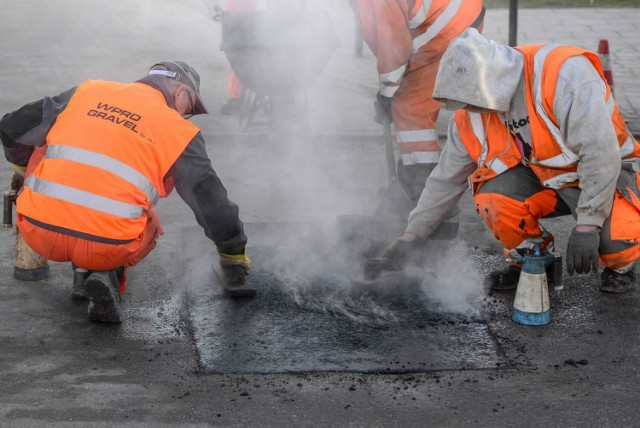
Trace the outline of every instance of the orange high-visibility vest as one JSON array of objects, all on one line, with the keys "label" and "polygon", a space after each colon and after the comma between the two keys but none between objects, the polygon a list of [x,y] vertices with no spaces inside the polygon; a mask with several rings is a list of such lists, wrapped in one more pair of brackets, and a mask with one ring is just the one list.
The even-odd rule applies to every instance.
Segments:
[{"label": "orange high-visibility vest", "polygon": [[[560,69],[563,63],[572,56],[583,55],[591,62],[599,73],[607,89],[605,99],[612,113],[611,118],[621,150],[621,158],[631,158],[640,157],[640,145],[628,130],[617,105],[605,80],[599,58],[595,54],[576,47],[553,45],[535,45],[515,48],[524,54],[524,72],[526,97],[530,123],[532,151],[530,166],[543,185],[554,189],[577,185],[577,167],[578,157],[566,147],[562,139],[557,120],[553,114],[553,105],[557,81]],[[463,110],[456,112],[455,119],[462,142],[471,156],[478,164],[478,170],[469,178],[477,191],[477,185],[516,165],[513,156],[521,157],[515,141],[497,114],[470,114]]]},{"label": "orange high-visibility vest", "polygon": [[479,166],[469,178],[469,183],[475,194],[482,182],[489,180],[521,163],[522,156],[516,144],[513,136],[498,115],[493,113],[487,114],[470,113],[464,110],[459,110],[455,113],[454,118],[461,140],[470,156]]},{"label": "orange high-visibility vest", "polygon": [[89,80],[79,85],[64,111],[59,116],[47,136],[46,153],[33,172],[25,180],[24,188],[17,200],[17,211],[27,217],[45,224],[92,236],[114,240],[130,240],[139,236],[143,230],[147,220],[145,211],[154,206],[158,199],[168,195],[163,180],[172,165],[199,131],[195,125],[183,119],[179,113],[168,106],[162,92],[141,82],[128,84]]}]

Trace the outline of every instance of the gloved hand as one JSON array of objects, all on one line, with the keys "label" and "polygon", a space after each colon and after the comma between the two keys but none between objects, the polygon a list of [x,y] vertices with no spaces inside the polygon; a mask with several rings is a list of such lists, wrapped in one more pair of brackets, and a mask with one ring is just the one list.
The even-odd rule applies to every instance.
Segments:
[{"label": "gloved hand", "polygon": [[579,273],[588,273],[592,270],[597,273],[599,265],[599,254],[598,250],[600,241],[600,228],[596,228],[591,231],[578,231],[574,228],[569,238],[566,254],[567,271],[571,276],[574,272]]},{"label": "gloved hand", "polygon": [[11,166],[14,171],[12,177],[11,186],[11,190],[19,191],[23,186],[24,182],[24,178],[26,167],[21,167],[12,163]]},{"label": "gloved hand", "polygon": [[224,254],[218,251],[220,262],[220,266],[232,285],[243,285],[245,277],[249,274],[249,267],[251,262],[250,258],[246,255],[246,251],[241,254],[233,255]]},{"label": "gloved hand", "polygon": [[392,270],[401,270],[410,262],[418,262],[422,255],[426,244],[424,239],[417,237],[416,239],[411,241],[399,239],[386,248],[380,258],[389,259]]},{"label": "gloved hand", "polygon": [[392,107],[391,109],[392,101],[392,97],[387,97],[378,92],[376,96],[376,102],[374,103],[375,113],[374,121],[380,124],[384,123],[385,119],[388,119],[390,123],[393,121],[392,116]]}]

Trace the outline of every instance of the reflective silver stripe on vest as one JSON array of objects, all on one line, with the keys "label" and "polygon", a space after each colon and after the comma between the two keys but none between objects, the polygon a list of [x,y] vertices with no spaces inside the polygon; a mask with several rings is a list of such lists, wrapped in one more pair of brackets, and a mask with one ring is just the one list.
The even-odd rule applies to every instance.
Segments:
[{"label": "reflective silver stripe on vest", "polygon": [[416,13],[416,15],[409,20],[409,28],[414,29],[418,27],[426,21],[429,10],[431,6],[432,2],[431,0],[424,0],[421,6]]},{"label": "reflective silver stripe on vest", "polygon": [[468,113],[473,132],[481,145],[481,152],[478,159],[477,165],[480,166],[486,162],[486,166],[492,170],[498,175],[509,169],[507,165],[499,159],[499,155],[487,162],[486,161],[488,153],[488,144],[486,138],[486,131],[485,126],[482,121],[482,115],[478,113]]},{"label": "reflective silver stripe on vest", "polygon": [[397,84],[401,80],[404,75],[406,68],[406,64],[405,64],[392,71],[387,73],[383,73],[378,75],[380,84]]},{"label": "reflective silver stripe on vest", "polygon": [[449,4],[445,10],[425,32],[417,36],[413,41],[413,52],[416,53],[419,49],[430,41],[439,34],[442,29],[446,26],[457,13],[464,0],[451,0]]},{"label": "reflective silver stripe on vest", "polygon": [[128,182],[136,187],[145,194],[152,205],[155,205],[159,199],[159,195],[156,189],[146,177],[135,169],[128,165],[122,162],[105,155],[78,148],[66,146],[52,145],[54,146],[47,146],[46,159],[62,159],[69,160],[101,169],[110,172]]},{"label": "reflective silver stripe on vest", "polygon": [[481,152],[477,162],[478,166],[482,165],[485,162],[488,151],[488,146],[486,140],[486,132],[484,126],[482,122],[482,116],[478,113],[467,113],[469,117],[472,127],[474,133],[481,145]]},{"label": "reflective silver stripe on vest", "polygon": [[578,180],[578,176],[577,172],[567,172],[551,178],[542,183],[547,187],[555,189],[560,189],[565,185],[574,181]]},{"label": "reflective silver stripe on vest", "polygon": [[543,104],[544,99],[543,97],[542,78],[544,65],[547,55],[554,49],[562,45],[554,44],[550,44],[541,48],[534,56],[533,83],[534,104],[537,114],[544,122],[563,153],[552,158],[541,161],[534,159],[530,160],[534,163],[549,167],[563,167],[578,162],[578,156],[567,148],[562,138],[560,130],[555,125],[544,109]]},{"label": "reflective silver stripe on vest", "polygon": [[423,129],[419,130],[396,131],[396,138],[397,142],[402,143],[407,143],[429,141],[437,141],[438,137],[437,133],[435,129]]},{"label": "reflective silver stripe on vest", "polygon": [[25,180],[25,185],[37,193],[85,207],[116,216],[131,219],[136,219],[142,217],[143,211],[141,207],[134,205],[125,203],[96,195],[92,193],[56,183],[47,180],[39,179],[32,175]]}]

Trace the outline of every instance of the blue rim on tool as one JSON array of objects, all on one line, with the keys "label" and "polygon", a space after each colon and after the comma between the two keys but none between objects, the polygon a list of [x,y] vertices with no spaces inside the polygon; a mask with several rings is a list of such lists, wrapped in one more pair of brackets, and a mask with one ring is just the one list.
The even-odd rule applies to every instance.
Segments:
[{"label": "blue rim on tool", "polygon": [[542,325],[550,323],[550,311],[541,312],[535,313],[525,312],[514,308],[512,314],[512,320],[520,324],[527,325]]}]

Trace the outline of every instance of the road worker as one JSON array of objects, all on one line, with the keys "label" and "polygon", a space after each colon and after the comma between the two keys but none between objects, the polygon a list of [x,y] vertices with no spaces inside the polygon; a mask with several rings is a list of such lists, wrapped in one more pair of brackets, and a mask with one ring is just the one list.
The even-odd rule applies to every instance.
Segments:
[{"label": "road worker", "polygon": [[470,186],[475,198],[477,211],[503,247],[510,264],[505,270],[492,272],[487,278],[488,285],[495,289],[516,288],[519,275],[518,256],[533,248],[532,238],[544,238],[543,249],[552,250],[553,236],[540,226],[539,219],[572,214],[576,221],[566,247],[566,265],[569,274],[597,272],[600,264],[604,265],[600,286],[601,292],[626,292],[634,287],[634,266],[640,255],[640,214],[639,167],[640,145],[630,133],[608,86],[598,55],[577,47],[552,44],[544,44],[512,48],[487,40],[474,29],[470,29],[453,41],[441,61],[435,85],[434,97],[456,112],[449,125],[448,138],[438,165],[428,179],[416,208],[411,212],[405,233],[382,254],[400,266],[415,256],[446,213],[454,207],[466,188]]},{"label": "road worker", "polygon": [[148,75],[133,83],[88,80],[58,95],[33,102],[5,115],[0,122],[0,135],[7,160],[18,170],[25,172],[24,185],[16,201],[17,225],[24,240],[33,250],[46,259],[58,262],[71,261],[73,265],[89,272],[86,281],[73,289],[72,297],[89,299],[88,316],[92,321],[121,322],[119,299],[125,289],[126,269],[138,263],[154,248],[163,228],[154,207],[159,198],[167,197],[174,188],[193,211],[197,221],[217,248],[224,271],[231,275],[247,274],[250,261],[245,252],[246,238],[237,205],[228,199],[226,190],[211,165],[200,130],[186,118],[207,112],[200,94],[200,79],[198,73],[186,63],[179,61],[164,61],[151,66]]},{"label": "road worker", "polygon": [[380,108],[392,116],[396,134],[396,145],[399,156],[396,160],[398,181],[415,204],[420,195],[426,179],[438,161],[441,150],[436,128],[436,123],[442,103],[432,98],[434,84],[439,62],[451,40],[469,27],[482,28],[485,11],[482,0],[369,0],[351,0],[358,18],[363,38],[377,59],[377,68],[380,87],[376,97]]}]

